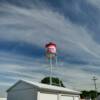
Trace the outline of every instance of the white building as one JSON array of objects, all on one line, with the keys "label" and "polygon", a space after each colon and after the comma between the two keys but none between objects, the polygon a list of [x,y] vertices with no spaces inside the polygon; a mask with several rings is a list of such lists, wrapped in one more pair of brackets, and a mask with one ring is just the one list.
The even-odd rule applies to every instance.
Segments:
[{"label": "white building", "polygon": [[7,100],[7,98],[0,98],[0,100]]},{"label": "white building", "polygon": [[61,87],[54,86],[42,84],[40,83],[34,83],[34,82],[19,80],[21,81],[19,81],[7,90],[7,100],[79,100],[79,96],[80,92],[65,88]]}]

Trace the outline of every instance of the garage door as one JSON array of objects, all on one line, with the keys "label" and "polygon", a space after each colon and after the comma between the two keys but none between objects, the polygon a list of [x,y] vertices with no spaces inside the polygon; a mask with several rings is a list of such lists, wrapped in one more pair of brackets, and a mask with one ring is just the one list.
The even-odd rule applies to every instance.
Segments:
[{"label": "garage door", "polygon": [[40,99],[38,100],[57,100],[57,95],[55,94],[50,94],[44,93],[40,93],[40,98],[39,96]]},{"label": "garage door", "polygon": [[74,98],[70,96],[61,96],[61,100],[74,100]]},{"label": "garage door", "polygon": [[78,95],[77,97],[74,97],[74,100],[79,100],[79,99]]}]

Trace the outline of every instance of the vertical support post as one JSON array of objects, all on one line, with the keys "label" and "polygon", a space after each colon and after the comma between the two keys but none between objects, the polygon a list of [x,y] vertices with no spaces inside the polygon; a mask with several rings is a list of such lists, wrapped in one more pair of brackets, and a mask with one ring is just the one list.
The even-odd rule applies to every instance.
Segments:
[{"label": "vertical support post", "polygon": [[53,73],[52,69],[53,71],[52,66],[52,58],[50,56],[50,85],[52,85],[52,71]]},{"label": "vertical support post", "polygon": [[37,97],[34,99],[39,100],[40,100],[40,91],[37,92]]},{"label": "vertical support post", "polygon": [[[56,70],[58,67],[58,60],[57,53],[55,58],[56,60]],[[59,78],[59,85],[61,88],[61,83]]]}]

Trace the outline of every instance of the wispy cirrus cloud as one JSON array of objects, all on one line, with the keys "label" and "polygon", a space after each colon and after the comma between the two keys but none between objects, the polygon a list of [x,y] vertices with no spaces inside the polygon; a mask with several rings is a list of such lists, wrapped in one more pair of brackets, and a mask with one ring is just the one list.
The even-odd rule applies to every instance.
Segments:
[{"label": "wispy cirrus cloud", "polygon": [[98,8],[99,8],[100,2],[99,0],[94,0],[96,1],[92,0],[87,0],[87,2],[91,3],[93,5]]},{"label": "wispy cirrus cloud", "polygon": [[[85,1],[78,0],[74,1],[75,0],[68,1],[70,0],[64,0],[62,1],[58,0],[58,2],[51,2],[43,0],[41,3],[39,0],[35,0],[33,3],[31,0],[23,2],[18,0],[19,1],[12,0],[12,2],[9,1],[11,0],[6,0],[6,2],[0,2],[0,68],[3,70],[0,70],[0,81],[3,81],[0,85],[1,86],[5,83],[7,82],[6,87],[13,83],[14,82],[19,79],[26,79],[34,81],[39,81],[44,77],[48,75],[49,75],[49,66],[47,61],[45,57],[45,43],[52,41],[56,43],[57,43],[58,59],[58,61],[59,59],[57,71],[55,65],[53,75],[58,76],[64,81],[65,85],[71,85],[71,87],[76,87],[76,89],[92,89],[92,84],[91,79],[93,75],[95,75],[99,78],[100,54],[100,47],[99,43],[100,41],[96,38],[100,35],[96,33],[98,33],[100,23],[99,16],[100,13],[98,9],[89,2]],[[93,18],[93,22],[91,24],[91,22]],[[65,6],[68,4],[70,6]],[[100,82],[98,79],[98,83]],[[65,72],[66,70],[66,73],[62,73]],[[85,9],[88,8],[88,10]]]}]

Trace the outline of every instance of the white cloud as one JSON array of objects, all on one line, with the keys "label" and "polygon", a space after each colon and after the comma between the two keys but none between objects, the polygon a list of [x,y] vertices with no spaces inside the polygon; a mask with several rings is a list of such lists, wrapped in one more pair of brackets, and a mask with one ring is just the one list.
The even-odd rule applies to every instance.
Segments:
[{"label": "white cloud", "polygon": [[97,8],[100,8],[100,0],[86,0]]},{"label": "white cloud", "polygon": [[[38,45],[44,47],[45,43],[48,41],[54,41],[58,44],[59,48],[63,48],[65,52],[67,48],[62,44],[67,44],[69,41],[70,46],[73,45],[71,46],[75,45],[74,47],[74,49],[76,45],[76,49],[81,49],[85,52],[86,52],[95,57],[99,57],[100,59],[100,53],[99,51],[100,47],[92,38],[88,33],[88,29],[86,27],[82,27],[74,24],[67,19],[64,18],[64,16],[60,14],[49,9],[36,9],[38,8],[30,9],[26,9],[17,7],[15,6],[9,5],[7,6],[1,7],[4,11],[4,12],[8,13],[8,16],[4,16],[0,18],[0,26],[2,27],[0,33],[0,34],[1,39],[6,39],[16,41],[24,41],[29,43]],[[73,47],[70,47],[71,51],[74,52],[73,49]]]},{"label": "white cloud", "polygon": [[[80,56],[82,57],[77,59],[82,59],[88,61],[86,62],[91,62],[90,65],[78,65],[68,64],[67,65],[65,61],[64,64],[57,72],[56,70],[56,75],[60,76],[61,79],[65,81],[66,85],[68,83],[77,88],[75,89],[84,88],[92,88],[92,81],[91,83],[92,74],[89,72],[83,70],[83,66],[90,70],[95,69],[100,69],[97,67],[93,66],[91,60],[98,63],[100,58],[100,45],[96,43],[93,39],[90,34],[88,34],[89,31],[86,26],[83,27],[72,23],[69,19],[64,17],[63,15],[48,8],[43,9],[45,8],[40,9],[36,7],[34,7],[31,9],[29,9],[18,7],[11,5],[4,5],[0,6],[0,11],[4,12],[4,14],[5,15],[0,16],[0,37],[2,40],[17,41],[25,42],[37,45],[37,46],[44,47],[45,43],[49,41],[53,41],[57,43],[58,48],[63,52],[69,54],[76,55],[77,57]],[[0,69],[0,73],[1,72],[5,74],[7,73],[10,75],[6,76],[2,76],[11,80],[16,80],[21,78],[25,78],[31,80],[38,81],[42,78],[48,73],[49,73],[49,69],[46,64],[42,64],[38,62],[41,60],[40,58],[34,61],[33,60],[33,59],[11,54],[9,53],[1,52],[0,54],[0,58],[1,62],[2,60],[6,62],[6,64],[0,64],[1,69],[2,67],[2,72]],[[94,73],[98,78],[99,74]],[[21,72],[23,70],[26,72]],[[46,73],[41,73],[44,71]],[[7,61],[9,62],[11,63],[7,63]],[[21,64],[17,63],[20,62]],[[63,72],[67,71],[66,72],[66,73]],[[91,56],[86,56],[89,55]]]}]

